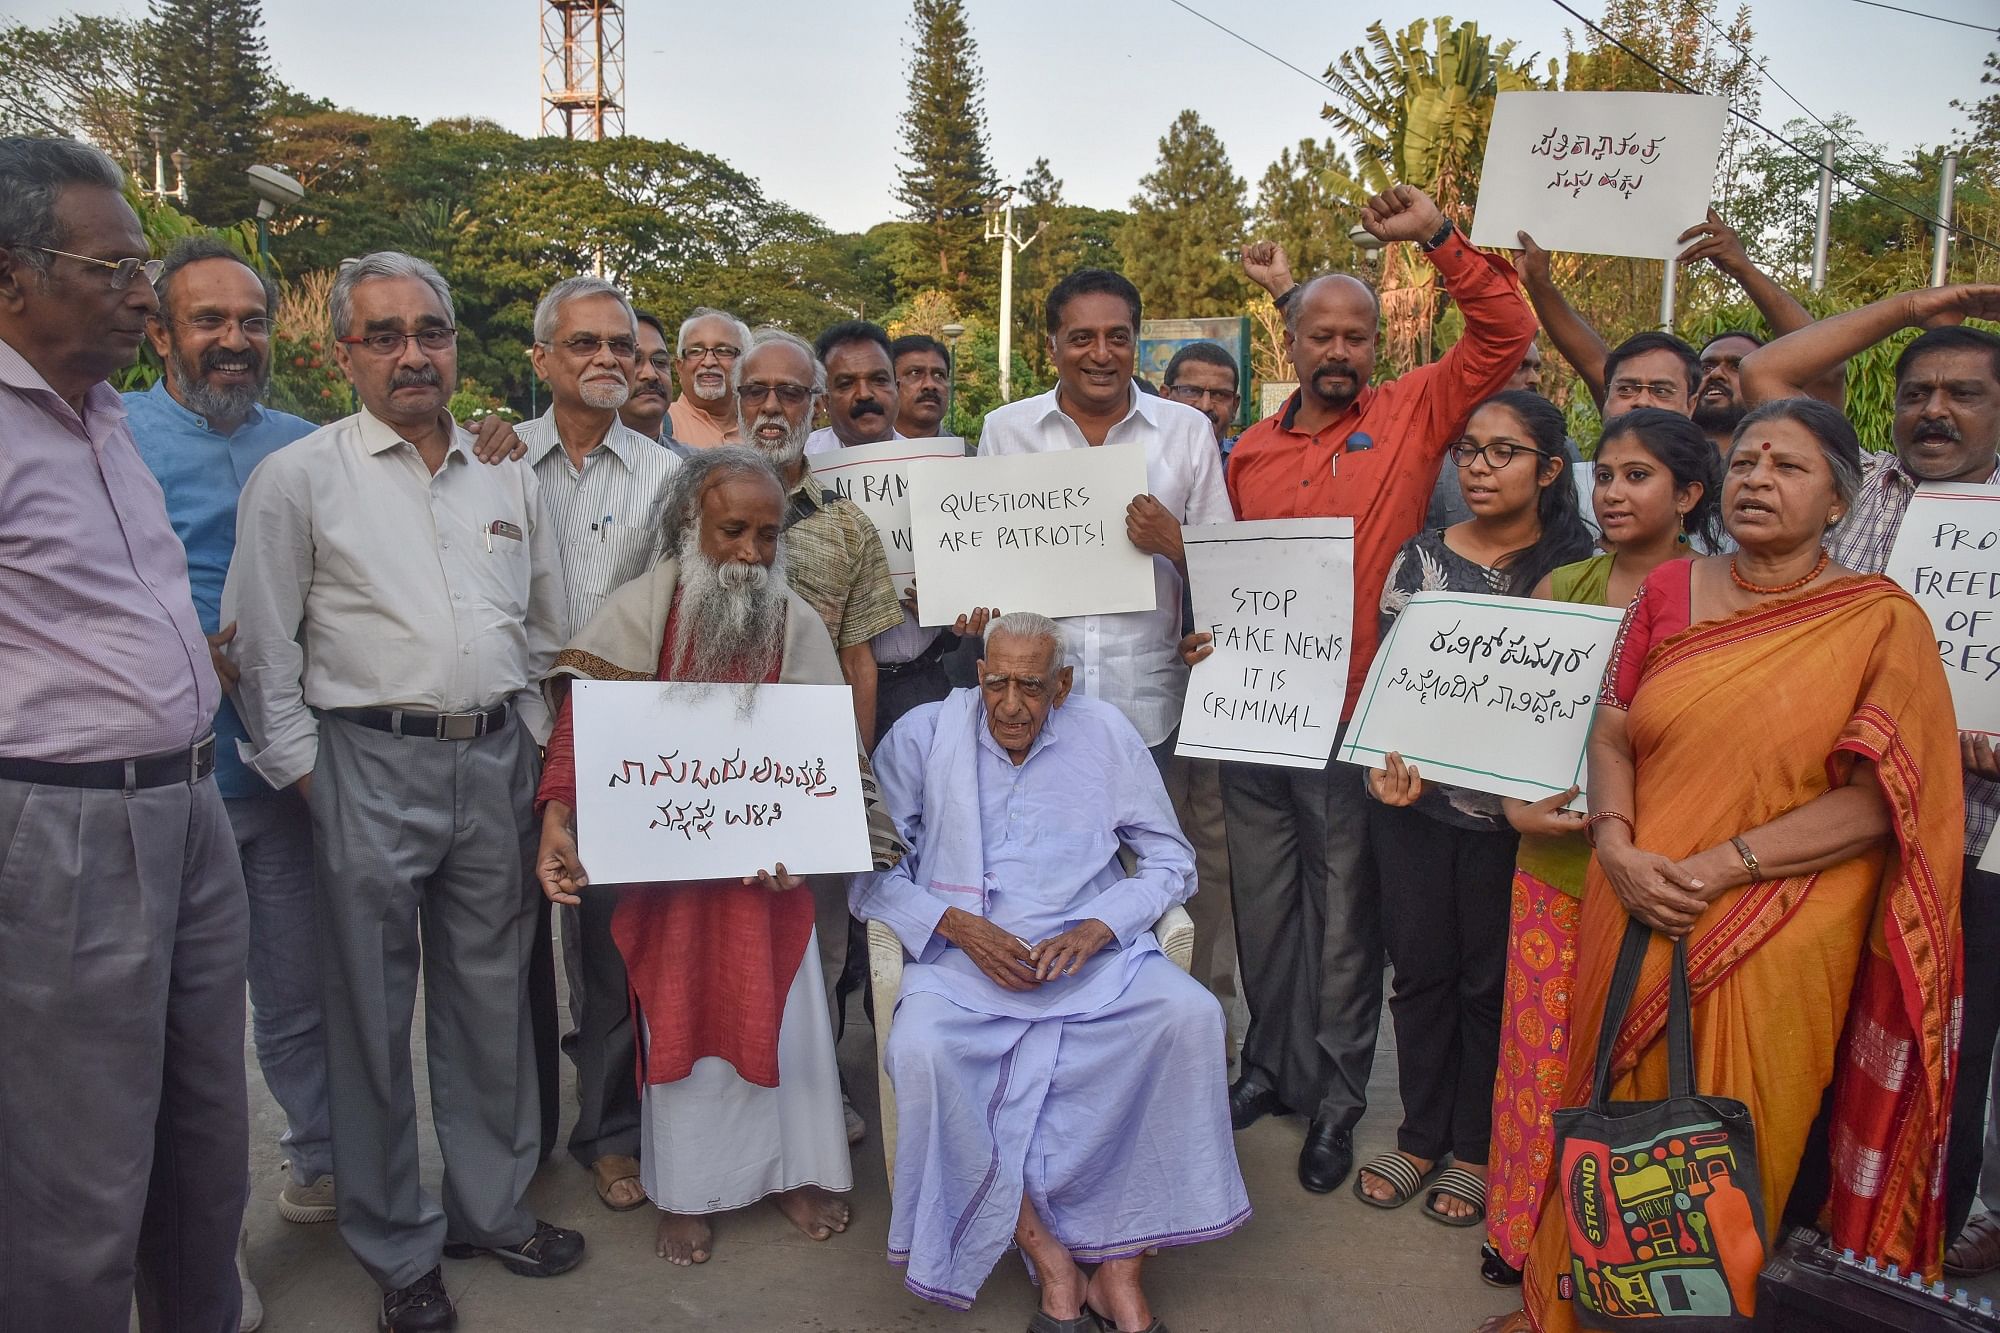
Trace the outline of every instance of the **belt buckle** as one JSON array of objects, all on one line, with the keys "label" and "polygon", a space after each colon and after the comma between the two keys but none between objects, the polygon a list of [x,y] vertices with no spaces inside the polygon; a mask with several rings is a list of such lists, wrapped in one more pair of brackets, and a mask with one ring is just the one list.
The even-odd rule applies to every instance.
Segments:
[{"label": "belt buckle", "polygon": [[464,741],[477,738],[483,733],[484,715],[480,713],[440,714],[437,738],[441,741]]},{"label": "belt buckle", "polygon": [[190,753],[190,783],[199,782],[206,774],[214,772],[217,737],[211,733],[195,744]]}]

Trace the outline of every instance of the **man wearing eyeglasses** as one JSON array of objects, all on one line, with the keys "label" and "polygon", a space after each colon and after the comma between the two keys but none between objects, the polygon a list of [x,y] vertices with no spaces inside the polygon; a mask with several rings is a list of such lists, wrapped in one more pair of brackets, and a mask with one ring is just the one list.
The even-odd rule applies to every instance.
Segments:
[{"label": "man wearing eyeglasses", "polygon": [[666,326],[658,316],[645,311],[634,311],[637,322],[637,347],[631,380],[631,392],[618,414],[625,426],[684,459],[691,456],[691,448],[673,438],[668,419],[672,400],[674,359],[670,351]]},{"label": "man wearing eyeglasses", "polygon": [[235,1330],[242,1300],[233,1261],[247,1185],[248,1117],[242,1045],[247,937],[245,892],[223,799],[212,778],[220,688],[192,598],[187,559],[129,431],[125,405],[105,379],[133,363],[157,303],[143,229],[122,195],[121,171],[97,149],[62,139],[0,136],[0,548],[0,676],[8,682],[0,722],[0,1037],[0,1207],[0,1326],[123,1333],[136,1301],[141,1330]]},{"label": "man wearing eyeglasses", "polygon": [[1236,421],[1241,400],[1239,370],[1235,358],[1219,344],[1209,341],[1198,341],[1179,347],[1170,360],[1163,375],[1163,396],[1195,408],[1209,419],[1225,462],[1234,441],[1231,429]]},{"label": "man wearing eyeglasses", "polygon": [[[534,314],[533,370],[549,387],[551,407],[520,430],[560,552],[567,602],[563,641],[575,639],[614,590],[643,573],[651,561],[657,512],[682,461],[619,421],[638,354],[637,319],[625,294],[599,277],[581,276],[560,280],[543,296]],[[575,1027],[570,1053],[576,1066],[579,1112],[568,1143],[571,1156],[592,1173],[597,1197],[614,1212],[634,1209],[646,1202],[639,1180],[640,1116],[626,973],[610,928],[617,895],[601,891],[562,911]]]},{"label": "man wearing eyeglasses", "polygon": [[669,433],[679,442],[697,450],[724,443],[745,443],[732,386],[737,364],[749,342],[750,334],[746,324],[728,312],[700,306],[681,323],[676,340],[677,371],[681,393],[668,410]]},{"label": "man wearing eyeglasses", "polygon": [[932,438],[945,434],[943,423],[948,409],[951,383],[951,359],[949,349],[935,338],[922,334],[909,334],[894,340],[890,347],[898,390],[899,408],[895,429],[906,438]]},{"label": "man wearing eyeglasses", "polygon": [[[245,486],[222,614],[238,621],[239,702],[256,748],[243,758],[274,787],[296,786],[313,810],[333,1143],[341,1169],[337,1222],[343,1239],[383,1292],[379,1326],[396,1333],[452,1327],[456,1315],[442,1281],[439,1258],[492,1256],[511,1272],[541,1278],[570,1270],[584,1257],[582,1236],[537,1220],[523,1202],[538,1161],[540,1123],[529,975],[543,899],[529,872],[537,840],[530,813],[549,716],[539,687],[561,643],[567,615],[560,552],[535,472],[525,461],[480,467],[444,405],[458,380],[451,292],[433,267],[408,255],[384,251],[343,268],[329,296],[338,363],[355,388],[361,410],[270,456]],[[423,1192],[408,1041],[419,965],[423,966],[432,1108],[448,1183],[441,1204]]]}]

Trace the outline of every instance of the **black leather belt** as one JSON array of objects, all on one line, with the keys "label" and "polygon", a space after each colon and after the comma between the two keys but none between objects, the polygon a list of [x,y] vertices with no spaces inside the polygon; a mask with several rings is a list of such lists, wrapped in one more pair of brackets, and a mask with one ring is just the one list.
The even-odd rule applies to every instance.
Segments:
[{"label": "black leather belt", "polygon": [[132,790],[196,783],[212,775],[215,765],[216,737],[211,733],[189,749],[138,759],[67,763],[26,759],[0,758],[0,779],[60,787],[114,790]]},{"label": "black leather belt", "polygon": [[915,658],[900,663],[878,664],[877,675],[884,678],[894,678],[937,665],[958,645],[958,636],[942,629],[928,647]]},{"label": "black leather belt", "polygon": [[399,736],[425,738],[447,741],[468,741],[503,729],[509,717],[509,705],[502,704],[480,712],[442,714],[418,710],[373,708],[342,708],[326,710],[329,715],[368,728]]}]

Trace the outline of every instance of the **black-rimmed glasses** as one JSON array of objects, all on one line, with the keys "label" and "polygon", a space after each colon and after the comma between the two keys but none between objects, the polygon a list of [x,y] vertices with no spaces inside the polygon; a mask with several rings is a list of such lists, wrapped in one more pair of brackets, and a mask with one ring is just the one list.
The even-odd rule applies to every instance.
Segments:
[{"label": "black-rimmed glasses", "polygon": [[813,392],[809,387],[791,384],[766,384],[758,382],[749,382],[737,386],[736,392],[740,402],[746,407],[754,407],[761,404],[774,394],[785,407],[795,407],[805,402]]},{"label": "black-rimmed glasses", "polygon": [[1519,454],[1533,455],[1541,459],[1554,456],[1529,446],[1500,442],[1478,445],[1463,441],[1451,447],[1450,453],[1455,465],[1462,469],[1470,467],[1475,460],[1483,458],[1489,468],[1495,470],[1505,468]]},{"label": "black-rimmed glasses", "polygon": [[399,356],[408,342],[414,341],[426,352],[440,352],[450,348],[455,342],[458,330],[449,326],[432,326],[408,333],[384,330],[360,336],[340,336],[335,340],[343,345],[363,347],[377,356]]}]

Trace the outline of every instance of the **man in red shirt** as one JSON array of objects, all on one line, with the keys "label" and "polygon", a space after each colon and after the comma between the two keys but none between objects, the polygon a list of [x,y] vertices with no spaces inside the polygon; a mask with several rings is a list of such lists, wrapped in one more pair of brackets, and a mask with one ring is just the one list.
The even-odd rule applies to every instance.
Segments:
[{"label": "man in red shirt", "polygon": [[[1478,402],[1503,388],[1534,340],[1538,326],[1507,262],[1475,250],[1422,191],[1400,184],[1368,202],[1360,222],[1377,239],[1420,243],[1464,317],[1465,334],[1439,361],[1371,387],[1379,334],[1380,303],[1369,285],[1347,274],[1325,274],[1277,295],[1285,317],[1285,343],[1301,386],[1278,414],[1249,428],[1235,445],[1226,477],[1238,519],[1352,516],[1355,530],[1354,620],[1347,710],[1351,711],[1379,643],[1377,608],[1389,566],[1401,545],[1419,530],[1443,455]],[[1381,1002],[1382,949],[1360,770],[1333,762],[1320,772],[1232,762],[1223,772],[1240,959],[1251,1017],[1240,1077],[1229,1093],[1233,1121],[1239,1130],[1265,1114],[1292,1109],[1312,1119],[1298,1166],[1302,1186],[1318,1193],[1336,1188],[1352,1169],[1351,1130],[1364,1112]],[[1256,278],[1259,247],[1250,248],[1245,267]]]}]

